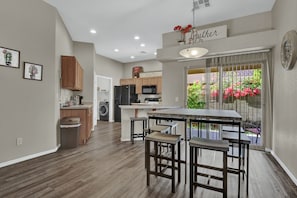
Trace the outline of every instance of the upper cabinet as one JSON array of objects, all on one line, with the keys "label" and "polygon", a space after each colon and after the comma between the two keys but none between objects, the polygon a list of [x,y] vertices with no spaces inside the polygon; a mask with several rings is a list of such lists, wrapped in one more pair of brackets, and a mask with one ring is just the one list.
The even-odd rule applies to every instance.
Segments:
[{"label": "upper cabinet", "polygon": [[73,56],[61,56],[61,72],[62,78],[61,87],[63,88],[72,90],[77,91],[81,91],[83,88],[83,70],[76,58]]},{"label": "upper cabinet", "polygon": [[141,94],[142,92],[142,86],[145,85],[156,85],[157,87],[157,92],[159,95],[162,91],[162,77],[160,76],[156,77],[151,77],[137,78],[121,79],[120,81],[120,85],[127,85],[131,84],[136,85],[136,92],[137,94]]},{"label": "upper cabinet", "polygon": [[120,79],[120,85],[132,85],[136,84],[135,81],[136,78],[130,78],[128,79]]}]

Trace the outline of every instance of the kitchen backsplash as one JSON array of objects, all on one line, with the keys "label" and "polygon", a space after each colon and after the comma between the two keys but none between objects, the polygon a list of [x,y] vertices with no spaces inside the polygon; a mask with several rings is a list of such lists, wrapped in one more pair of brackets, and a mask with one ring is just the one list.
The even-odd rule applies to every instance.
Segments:
[{"label": "kitchen backsplash", "polygon": [[73,95],[73,91],[66,89],[61,89],[60,100],[60,104],[64,104],[69,101],[70,101],[71,96]]}]

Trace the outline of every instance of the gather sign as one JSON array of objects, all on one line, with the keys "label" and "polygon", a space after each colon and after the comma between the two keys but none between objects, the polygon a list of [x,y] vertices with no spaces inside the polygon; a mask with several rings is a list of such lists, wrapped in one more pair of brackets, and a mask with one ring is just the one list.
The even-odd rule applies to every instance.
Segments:
[{"label": "gather sign", "polygon": [[195,30],[186,34],[186,42],[187,40],[189,44],[198,42],[202,41],[219,39],[226,38],[227,36],[227,25],[221,25],[223,26],[219,26],[211,28],[203,29],[204,30],[193,29]]}]

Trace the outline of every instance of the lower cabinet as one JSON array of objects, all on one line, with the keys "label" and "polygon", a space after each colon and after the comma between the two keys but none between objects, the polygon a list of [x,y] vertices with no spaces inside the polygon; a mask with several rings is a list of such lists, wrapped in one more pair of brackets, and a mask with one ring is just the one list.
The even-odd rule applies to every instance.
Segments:
[{"label": "lower cabinet", "polygon": [[79,117],[80,119],[81,124],[80,129],[80,144],[86,144],[91,135],[92,125],[92,107],[88,108],[78,109],[61,109],[60,111],[60,115],[61,119],[65,117]]}]

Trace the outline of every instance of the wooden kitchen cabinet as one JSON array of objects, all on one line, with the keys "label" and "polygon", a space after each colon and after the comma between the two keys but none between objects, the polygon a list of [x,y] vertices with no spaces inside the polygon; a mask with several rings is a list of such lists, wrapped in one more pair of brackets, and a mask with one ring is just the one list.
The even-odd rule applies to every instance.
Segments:
[{"label": "wooden kitchen cabinet", "polygon": [[142,85],[156,85],[157,87],[157,92],[159,95],[162,91],[162,77],[160,76],[158,77],[152,77],[142,78]]},{"label": "wooden kitchen cabinet", "polygon": [[120,85],[135,85],[135,79],[137,78],[131,78],[127,79],[120,79]]},{"label": "wooden kitchen cabinet", "polygon": [[83,70],[81,66],[77,60],[74,56],[61,56],[61,87],[63,88],[72,90],[77,91],[81,91],[83,88]]},{"label": "wooden kitchen cabinet", "polygon": [[87,140],[90,138],[91,134],[92,127],[93,123],[92,118],[93,113],[92,111],[92,107],[87,107],[89,108],[75,109],[77,108],[69,109],[61,109],[60,111],[60,115],[61,119],[65,117],[79,117],[80,119],[81,124],[80,129],[80,144],[86,144]]},{"label": "wooden kitchen cabinet", "polygon": [[162,77],[156,77],[157,79],[156,78],[157,84],[157,92],[158,94],[162,93]]},{"label": "wooden kitchen cabinet", "polygon": [[162,77],[160,76],[156,77],[152,77],[138,78],[120,79],[120,85],[129,85],[131,84],[136,85],[136,92],[137,94],[141,94],[142,92],[142,86],[145,85],[156,85],[157,87],[157,92],[159,95],[162,91]]},{"label": "wooden kitchen cabinet", "polygon": [[141,94],[142,92],[142,78],[136,78],[135,80],[136,90],[136,94]]}]

